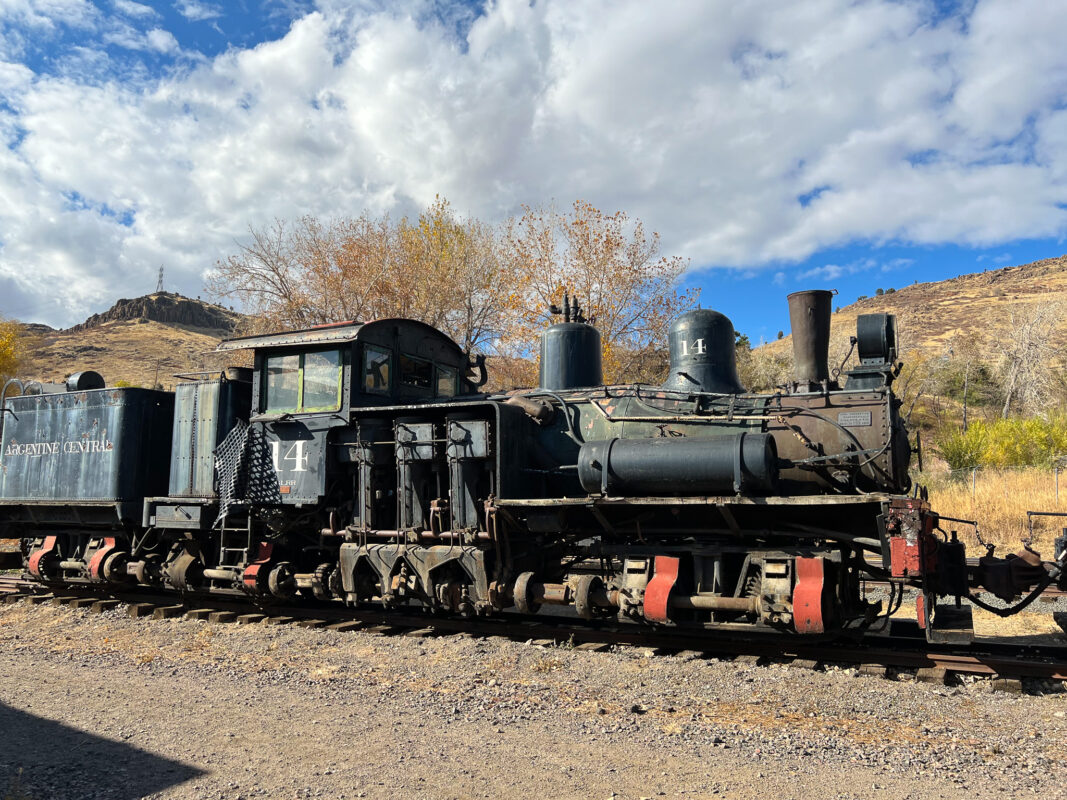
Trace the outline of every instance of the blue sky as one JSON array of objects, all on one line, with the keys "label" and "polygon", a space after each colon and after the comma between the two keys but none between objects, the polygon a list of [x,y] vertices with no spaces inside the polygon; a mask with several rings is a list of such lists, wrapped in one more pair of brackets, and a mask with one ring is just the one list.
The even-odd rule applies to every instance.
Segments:
[{"label": "blue sky", "polygon": [[687,285],[702,287],[702,303],[727,313],[755,342],[789,328],[784,294],[803,288],[837,288],[841,306],[875,290],[1067,254],[1067,4],[1017,0],[934,3],[919,0],[695,2],[500,0],[487,4],[421,0],[349,3],[321,0],[135,2],[126,0],[0,0],[0,315],[65,327],[123,297],[152,291],[160,263],[166,267],[168,289],[200,295],[205,273],[254,227],[305,214],[411,214],[441,194],[459,211],[496,222],[529,205],[586,199],[606,211],[624,210],[662,235],[662,252],[691,259]]}]

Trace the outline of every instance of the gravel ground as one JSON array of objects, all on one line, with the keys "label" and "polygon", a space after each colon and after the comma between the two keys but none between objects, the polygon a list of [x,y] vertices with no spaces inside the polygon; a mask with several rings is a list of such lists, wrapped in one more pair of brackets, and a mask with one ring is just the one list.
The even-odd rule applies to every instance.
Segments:
[{"label": "gravel ground", "polygon": [[0,608],[0,799],[36,800],[74,798],[344,798],[541,796],[587,798],[697,797],[730,798],[904,798],[1067,797],[1067,693],[1060,683],[1032,682],[1024,695],[990,691],[988,680],[947,687],[863,676],[848,667],[814,671],[781,665],[753,666],[686,655],[660,656],[638,648],[591,652],[493,639],[391,636],[263,626],[219,626],[185,620],[129,620],[121,608],[102,614],[21,603]]}]

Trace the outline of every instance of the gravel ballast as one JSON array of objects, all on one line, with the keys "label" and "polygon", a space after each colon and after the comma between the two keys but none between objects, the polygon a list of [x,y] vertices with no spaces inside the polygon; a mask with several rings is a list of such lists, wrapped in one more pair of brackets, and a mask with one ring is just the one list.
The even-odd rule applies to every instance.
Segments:
[{"label": "gravel ballast", "polygon": [[416,637],[255,625],[217,625],[202,621],[129,619],[122,607],[102,613],[21,603],[0,609],[0,798],[340,798],[562,797],[895,798],[1067,797],[1067,694],[1059,682],[1026,682],[1027,695],[992,691],[988,680],[948,687],[867,676],[850,666],[811,670],[780,664],[760,666],[704,659],[695,654],[657,655],[638,647],[596,652],[464,636]]}]

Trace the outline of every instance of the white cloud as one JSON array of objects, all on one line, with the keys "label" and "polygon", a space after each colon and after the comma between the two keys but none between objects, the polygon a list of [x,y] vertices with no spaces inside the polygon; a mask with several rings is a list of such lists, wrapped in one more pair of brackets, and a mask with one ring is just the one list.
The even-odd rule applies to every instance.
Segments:
[{"label": "white cloud", "polygon": [[[183,291],[198,294],[204,272],[254,225],[302,214],[409,213],[441,193],[459,209],[493,220],[515,212],[521,204],[586,199],[606,210],[623,209],[663,234],[663,249],[703,265],[754,267],[794,260],[855,240],[992,246],[1023,237],[1063,237],[1067,229],[1067,8],[1060,4],[980,0],[966,19],[936,19],[926,2],[815,0],[805,3],[647,3],[498,0],[471,22],[467,10],[435,15],[438,4],[356,5],[323,1],[278,40],[183,64],[163,78],[115,77],[103,49],[73,55],[102,58],[90,80],[77,71],[37,76],[16,65],[0,69],[9,111],[0,110],[0,130],[12,145],[0,153],[0,250],[0,287],[18,284],[23,297],[61,295],[68,307],[42,318],[67,324],[122,291],[150,291],[160,261]],[[177,52],[178,41],[116,0],[124,24],[95,22],[131,51]],[[0,0],[19,31],[86,11],[80,4]],[[819,267],[808,276],[834,280],[833,270],[888,270],[902,264],[857,262]],[[219,8],[188,1],[175,6],[190,19],[212,19]]]},{"label": "white cloud", "polygon": [[158,28],[154,28],[147,32],[146,36],[147,42],[151,49],[161,53],[174,53],[179,52],[180,48],[176,39],[170,32]]},{"label": "white cloud", "polygon": [[112,5],[120,12],[130,17],[142,19],[151,19],[159,16],[158,12],[149,6],[130,0],[112,0]]},{"label": "white cloud", "polygon": [[191,21],[202,21],[210,19],[214,19],[222,16],[222,12],[221,8],[213,4],[199,2],[196,0],[180,0],[175,4],[175,8],[186,18]]}]

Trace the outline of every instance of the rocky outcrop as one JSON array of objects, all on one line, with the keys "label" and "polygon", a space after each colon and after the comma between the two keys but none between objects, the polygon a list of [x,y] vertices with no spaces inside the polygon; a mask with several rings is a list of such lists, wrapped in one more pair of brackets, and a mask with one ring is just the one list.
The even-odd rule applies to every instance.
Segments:
[{"label": "rocky outcrop", "polygon": [[242,316],[223,307],[168,292],[162,292],[131,299],[119,299],[109,311],[90,316],[86,321],[69,329],[70,333],[98,327],[109,322],[135,320],[148,320],[169,324],[174,324],[216,331],[232,332]]}]

